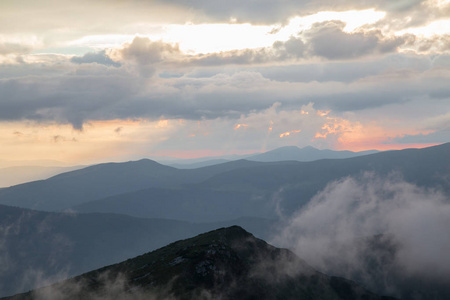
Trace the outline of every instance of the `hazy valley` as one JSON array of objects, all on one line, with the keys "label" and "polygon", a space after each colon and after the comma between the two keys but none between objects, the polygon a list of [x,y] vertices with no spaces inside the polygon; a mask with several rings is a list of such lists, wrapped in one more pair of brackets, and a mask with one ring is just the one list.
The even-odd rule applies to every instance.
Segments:
[{"label": "hazy valley", "polygon": [[[150,160],[101,164],[60,174],[48,179],[18,185],[0,190],[1,235],[0,258],[3,266],[0,290],[3,296],[19,293],[131,258],[164,246],[172,242],[222,227],[237,225],[274,245],[290,249],[314,269],[329,275],[354,280],[349,285],[358,290],[357,284],[377,294],[405,299],[446,299],[450,294],[448,276],[450,263],[446,254],[449,249],[450,183],[450,143],[433,147],[374,153],[351,157],[305,161],[284,160],[268,162],[237,160],[198,168],[182,169],[166,166]],[[229,290],[230,281],[243,277],[249,286],[267,284],[248,278],[249,271],[227,270],[216,271],[229,276],[218,283],[198,278],[198,288],[207,287],[207,295]],[[303,287],[293,288],[300,294],[311,288],[303,286],[312,280],[300,279],[293,272],[275,279],[273,290],[283,296],[287,287],[297,282]],[[200,291],[192,287],[193,283],[183,282],[164,291],[167,297],[186,298],[197,297]],[[312,293],[318,299],[359,299],[359,293],[346,291],[353,296],[338,294],[342,291],[331,285],[328,296]],[[126,278],[118,286],[125,289],[123,298],[132,297],[133,282]],[[168,282],[166,278],[148,293],[159,293]],[[322,278],[319,285],[327,285],[341,279]],[[225,297],[244,292],[240,286],[236,289]],[[239,254],[240,264],[253,264]],[[100,292],[95,287],[92,293],[108,293],[103,287]],[[215,264],[219,258],[214,256],[208,260]],[[147,285],[136,282],[139,291]],[[180,267],[169,272],[181,272],[186,269]],[[114,271],[111,276],[117,281],[119,274]],[[283,266],[282,261],[271,264]],[[81,277],[72,283],[86,280]],[[253,287],[246,292],[253,294]],[[214,243],[206,247],[217,247]]]}]

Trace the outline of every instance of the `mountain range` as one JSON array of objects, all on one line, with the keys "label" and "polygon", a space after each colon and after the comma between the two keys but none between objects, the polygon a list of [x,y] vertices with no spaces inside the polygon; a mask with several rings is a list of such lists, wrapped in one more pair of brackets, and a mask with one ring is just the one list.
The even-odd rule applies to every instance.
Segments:
[{"label": "mountain range", "polygon": [[323,159],[338,159],[354,157],[377,153],[377,150],[371,150],[358,152],[346,151],[338,151],[326,149],[322,150],[309,146],[302,148],[295,146],[285,146],[261,153],[242,155],[207,157],[191,159],[162,159],[154,158],[161,163],[181,169],[189,169],[198,168],[215,164],[224,163],[235,160],[244,159],[252,161],[268,162],[289,161],[288,160],[305,162]]},{"label": "mountain range", "polygon": [[[263,153],[243,155],[233,155],[213,157],[204,157],[192,159],[184,159],[160,157],[155,157],[154,160],[165,165],[181,169],[192,169],[224,163],[236,160],[244,159],[267,162],[272,161],[294,160],[301,161],[311,161],[321,159],[345,158],[375,153],[375,150],[358,152],[325,150],[321,150],[311,147],[300,148],[293,146],[279,148]],[[61,162],[55,161],[6,161],[0,160],[0,188],[16,185],[32,181],[43,180],[56,175],[74,170],[80,169],[87,166],[69,166]]]},{"label": "mountain range", "polygon": [[[450,193],[450,183],[445,179],[450,169],[450,144],[443,144],[435,147],[384,152],[344,159],[327,159],[309,162],[286,161],[276,162],[258,162],[241,160],[195,169],[178,169],[160,164],[146,159],[134,162],[101,164],[58,175],[46,180],[27,183],[0,190],[0,204],[11,205],[26,208],[50,211],[61,211],[67,209],[73,209],[80,212],[101,212],[124,213],[140,217],[152,217],[173,218],[191,221],[210,221],[217,216],[221,220],[232,217],[250,216],[269,218],[277,217],[275,205],[279,206],[279,212],[284,213],[296,210],[306,203],[330,182],[348,176],[357,176],[369,171],[384,176],[396,172],[407,181],[425,187],[436,187]],[[182,215],[187,206],[190,212]],[[223,210],[223,205],[227,205],[227,210]]]},{"label": "mountain range", "polygon": [[[438,191],[450,203],[450,143],[427,148],[388,151],[347,158],[323,159],[306,162],[292,160],[264,162],[260,161],[238,160],[192,169],[179,169],[146,159],[122,163],[106,163],[60,174],[47,179],[0,189],[0,263],[3,267],[0,273],[0,296],[23,291],[126,259],[160,247],[174,241],[223,226],[239,225],[261,238],[271,240],[280,227],[308,205],[315,196],[334,182],[340,182],[346,178],[358,178],[370,174],[382,178],[396,177],[424,191]],[[441,300],[450,296],[449,283],[443,276],[440,282],[429,276],[407,277],[399,262],[397,247],[362,247],[357,257],[368,257],[356,273],[345,273],[347,261],[330,264],[327,271],[362,283],[377,293],[401,296],[405,299],[411,298]],[[349,242],[349,253],[353,253],[355,242]],[[425,225],[430,220],[423,216]],[[373,237],[364,237],[370,241]]]}]

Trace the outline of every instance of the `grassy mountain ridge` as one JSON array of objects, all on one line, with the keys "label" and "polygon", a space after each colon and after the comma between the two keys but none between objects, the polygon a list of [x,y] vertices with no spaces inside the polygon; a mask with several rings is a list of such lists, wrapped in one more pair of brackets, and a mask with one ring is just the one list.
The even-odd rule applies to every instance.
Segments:
[{"label": "grassy mountain ridge", "polygon": [[338,277],[329,277],[314,270],[288,250],[276,248],[254,237],[240,227],[234,226],[213,231],[189,239],[176,242],[152,252],[125,261],[121,263],[90,272],[51,286],[27,293],[3,299],[19,300],[38,299],[55,299],[50,296],[58,295],[58,299],[111,299],[142,299],[146,298],[165,299],[323,299],[342,299],[349,300],[356,299],[376,300],[389,299],[369,292],[355,283]]},{"label": "grassy mountain ridge", "polygon": [[62,279],[123,260],[157,248],[179,239],[186,238],[193,235],[220,227],[238,224],[262,237],[269,232],[273,222],[268,220],[259,219],[243,218],[226,222],[198,224],[173,220],[159,219],[144,219],[131,217],[123,215],[94,213],[90,214],[58,213],[42,212],[19,208],[0,205],[0,277],[0,295],[6,295],[27,290],[58,279]]}]

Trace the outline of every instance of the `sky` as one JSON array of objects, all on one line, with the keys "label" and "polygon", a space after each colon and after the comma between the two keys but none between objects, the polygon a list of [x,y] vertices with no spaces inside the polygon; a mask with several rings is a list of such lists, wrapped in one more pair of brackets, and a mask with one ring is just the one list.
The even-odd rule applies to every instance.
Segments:
[{"label": "sky", "polygon": [[0,160],[54,160],[75,164],[116,161],[162,156],[187,158],[261,152],[284,146],[312,146],[322,149],[359,151],[373,149],[383,150],[430,146],[450,141],[450,0],[368,0],[364,1],[318,0],[262,0],[258,1],[174,0],[76,0],[1,0],[0,8]]}]

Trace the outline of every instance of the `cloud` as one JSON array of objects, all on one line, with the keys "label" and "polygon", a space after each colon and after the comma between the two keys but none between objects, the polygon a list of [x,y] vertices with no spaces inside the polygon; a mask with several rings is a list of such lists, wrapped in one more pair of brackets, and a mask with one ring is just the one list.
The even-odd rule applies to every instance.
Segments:
[{"label": "cloud", "polygon": [[[160,119],[211,120],[230,117],[235,122],[242,115],[265,110],[276,102],[281,103],[283,110],[295,109],[313,102],[315,109],[333,110],[334,116],[364,124],[366,119],[355,115],[351,119],[343,114],[369,112],[381,108],[373,118],[391,113],[387,107],[408,103],[408,114],[404,113],[405,108],[395,114],[417,120],[417,112],[423,113],[421,119],[429,118],[437,112],[423,108],[440,105],[442,111],[447,105],[442,100],[450,97],[445,61],[446,55],[432,56],[409,54],[386,54],[382,51],[395,51],[396,43],[374,31],[348,33],[343,31],[343,23],[337,22],[316,23],[313,28],[283,42],[276,42],[272,47],[231,51],[204,55],[190,55],[182,53],[177,45],[138,37],[120,49],[89,53],[81,57],[65,58],[61,57],[55,62],[46,57],[38,56],[43,62],[8,65],[0,69],[0,91],[3,96],[0,102],[0,120],[7,121],[31,120],[43,123],[48,122],[71,124],[79,130],[89,121],[128,119]],[[334,37],[337,47],[325,47],[323,42]],[[419,132],[405,131],[396,135],[415,134]],[[302,129],[292,126],[282,132]],[[160,74],[177,74],[177,76],[155,76]]]},{"label": "cloud", "polygon": [[114,61],[107,55],[105,50],[102,51],[86,53],[86,54],[80,57],[76,56],[71,58],[71,62],[79,64],[88,63],[95,63],[104,65],[108,66],[119,67],[122,65],[119,63]]},{"label": "cloud", "polygon": [[[417,70],[404,70],[397,72],[375,68],[375,75],[370,76],[372,71],[370,64],[366,75],[362,71],[362,78],[351,82],[316,81],[313,73],[308,82],[282,82],[264,77],[260,72],[266,72],[270,75],[270,68],[259,72],[233,70],[229,73],[219,73],[200,78],[189,77],[189,73],[179,78],[143,78],[127,67],[111,68],[97,64],[82,64],[70,73],[51,73],[52,66],[48,66],[46,71],[50,75],[21,77],[0,80],[0,91],[3,96],[0,102],[0,120],[33,120],[41,122],[53,121],[73,124],[75,128],[82,128],[83,123],[98,120],[141,118],[157,119],[161,118],[201,120],[222,117],[238,118],[242,114],[266,109],[276,102],[281,102],[285,109],[302,106],[312,101],[317,109],[330,110],[336,112],[366,110],[398,103],[413,103],[412,99],[426,99],[428,106],[434,103],[446,106],[441,100],[449,97],[446,74],[440,72],[425,62],[418,62]],[[348,71],[348,64],[335,65],[335,73],[340,69]],[[424,104],[424,100],[413,104],[418,109]],[[401,60],[397,59],[397,65],[402,66]],[[384,62],[388,68],[389,59]]]},{"label": "cloud", "polygon": [[299,39],[292,37],[288,41],[274,43],[273,47],[225,51],[221,52],[205,54],[190,55],[181,52],[178,45],[174,45],[160,41],[153,41],[147,38],[136,37],[131,43],[127,44],[116,54],[117,58],[121,58],[123,61],[131,63],[141,68],[147,68],[150,70],[149,74],[152,75],[156,68],[171,70],[175,68],[184,69],[191,69],[198,66],[204,67],[215,66],[238,65],[247,65],[262,64],[279,61],[297,59],[302,57],[304,48],[303,42]]},{"label": "cloud", "polygon": [[[0,291],[3,295],[8,294],[15,293],[19,291],[28,290],[32,287],[47,285],[67,277],[72,266],[66,262],[65,256],[73,252],[74,244],[65,236],[57,232],[51,235],[48,234],[54,216],[50,216],[42,218],[32,211],[19,212],[19,213],[14,212],[15,208],[2,207],[2,210],[11,211],[3,215],[4,217],[0,225],[0,261],[3,267],[0,271]],[[24,254],[30,246],[34,242],[33,238],[39,239],[43,241],[45,255],[40,256],[40,259],[33,258],[28,255]],[[35,225],[34,229],[31,231],[34,236],[30,237],[30,230],[25,224],[31,224]]]},{"label": "cloud", "polygon": [[117,55],[121,55],[122,59],[131,63],[139,69],[140,73],[145,77],[150,77],[154,74],[156,66],[161,63],[169,64],[181,55],[178,45],[174,45],[160,41],[151,41],[150,39],[142,37],[136,37],[131,43],[127,44],[121,49]]},{"label": "cloud", "polygon": [[231,1],[223,2],[216,0],[211,1],[205,0],[192,0],[186,1],[174,0],[164,1],[194,12],[197,18],[201,18],[218,21],[228,21],[231,19],[241,22],[261,23],[272,24],[285,21],[294,16],[310,14],[320,11],[340,11],[352,9],[367,9],[374,8],[377,10],[386,11],[399,14],[418,10],[425,1],[421,0],[407,0],[394,2],[387,0],[380,1],[376,0],[364,1],[352,1],[310,0],[304,0],[300,1],[290,0],[283,1],[265,0],[257,2],[251,1]]},{"label": "cloud", "polygon": [[294,1],[290,0],[281,2],[270,0],[263,0],[258,2],[248,1],[241,1],[233,0],[224,2],[215,0],[211,1],[201,0],[190,0],[186,1],[174,0],[164,1],[173,5],[184,7],[184,8],[190,10],[194,10],[198,18],[208,19],[212,21],[229,21],[230,19],[234,19],[239,22],[266,23],[275,23],[281,20],[283,21],[299,12],[300,8],[304,7],[309,3],[314,2],[310,0]]},{"label": "cloud", "polygon": [[75,138],[67,138],[63,136],[59,135],[54,135],[52,138],[52,139],[54,143],[65,142],[69,141],[72,142],[77,142],[77,139]]},{"label": "cloud", "polygon": [[411,40],[407,48],[411,49],[419,53],[440,53],[438,54],[448,53],[450,50],[450,35],[446,34],[447,35],[437,35],[427,38],[416,38]]},{"label": "cloud", "polygon": [[189,59],[188,58],[188,62],[194,65],[205,66],[210,66],[233,65],[233,64],[240,65],[244,65],[259,64],[271,61],[273,59],[271,54],[265,47],[260,49],[254,49],[236,50],[217,53],[208,54],[204,55],[197,55]]},{"label": "cloud", "polygon": [[0,55],[19,54],[24,54],[29,53],[32,49],[30,46],[19,43],[14,43],[0,42]]},{"label": "cloud", "polygon": [[[315,23],[312,28],[301,32],[285,41],[277,41],[270,47],[226,51],[213,53],[192,55],[181,52],[178,45],[159,41],[153,41],[145,37],[137,37],[130,43],[125,44],[122,49],[112,51],[112,58],[135,66],[145,77],[151,77],[157,69],[163,74],[174,72],[180,74],[176,70],[187,70],[197,67],[203,67],[237,65],[246,65],[271,64],[283,62],[304,61],[318,56],[329,60],[344,59],[353,59],[369,55],[383,55],[389,53],[396,52],[398,47],[406,43],[412,36],[386,37],[378,30],[369,30],[350,33],[344,31],[345,23],[338,21]],[[72,62],[98,62],[105,63],[104,52],[95,54],[90,53],[81,58],[73,58]],[[111,65],[111,60],[108,56],[106,62]]]},{"label": "cloud", "polygon": [[344,32],[345,23],[338,21],[333,21],[329,22],[319,23],[314,24],[310,30],[305,33],[309,40],[311,49],[311,54],[323,57],[329,59],[342,59],[353,58],[376,53],[383,53],[394,52],[398,46],[402,45],[404,41],[402,37],[386,38],[378,31],[355,32],[349,33]]},{"label": "cloud", "polygon": [[[99,118],[103,120],[106,115],[102,116],[103,109],[113,106],[131,94],[134,86],[131,78],[126,78],[117,73],[113,75],[103,68],[89,68],[79,69],[77,74],[68,74],[64,76],[50,77],[45,76],[0,80],[0,91],[4,97],[0,102],[0,120],[33,120],[43,122],[55,121],[61,123],[69,123],[80,130],[85,121]],[[113,113],[110,109],[106,114]]]},{"label": "cloud", "polygon": [[40,300],[51,300],[86,297],[93,300],[100,300],[113,299],[128,300],[135,299],[139,300],[150,299],[148,300],[165,299],[176,299],[168,293],[168,290],[162,288],[161,291],[148,291],[138,286],[134,286],[130,285],[125,275],[120,273],[116,274],[111,274],[107,272],[103,272],[83,279],[73,278],[60,283],[54,284],[50,286],[34,290],[32,294],[33,299]]},{"label": "cloud", "polygon": [[[327,115],[320,114],[312,103],[294,108],[285,109],[280,103],[275,103],[264,110],[256,111],[241,115],[237,118],[223,117],[211,120],[171,122],[169,128],[165,131],[167,138],[152,149],[161,151],[165,150],[179,150],[179,143],[183,144],[183,150],[208,149],[218,151],[237,151],[246,152],[258,150],[263,151],[285,146],[292,145],[303,147],[311,144],[321,148],[328,148],[338,145],[343,135],[358,134],[361,129],[361,124],[333,116],[331,112]],[[334,130],[331,134],[323,128],[334,126]],[[318,133],[322,134],[326,133],[326,138],[317,138]]]},{"label": "cloud", "polygon": [[446,143],[450,141],[450,128],[446,128],[448,129],[445,129],[430,133],[426,134],[421,133],[414,135],[406,135],[399,137],[393,139],[385,143],[398,143],[413,144],[417,144],[424,143],[422,144],[431,143]]},{"label": "cloud", "polygon": [[216,53],[195,55],[185,58],[184,63],[203,66],[238,65],[252,65],[283,62],[304,61],[318,56],[330,60],[345,59],[349,60],[369,55],[381,55],[396,52],[398,47],[404,44],[411,39],[410,35],[391,37],[384,36],[381,32],[376,30],[362,31],[349,33],[344,31],[345,23],[338,21],[329,21],[331,22],[315,23],[312,28],[298,33],[298,36],[291,36],[287,41],[277,41],[270,47],[255,49],[250,49],[227,51]]},{"label": "cloud", "polygon": [[[331,183],[290,219],[275,240],[276,244],[294,249],[298,255],[314,266],[327,273],[360,280],[367,286],[373,290],[386,293],[408,293],[404,289],[408,280],[418,280],[419,290],[428,279],[437,286],[443,283],[448,285],[450,276],[450,261],[447,254],[450,250],[450,239],[447,232],[450,225],[450,205],[447,197],[438,191],[421,188],[404,181],[397,175],[393,174],[386,178],[380,178],[369,172],[356,178],[349,177]],[[378,255],[375,248],[370,248],[371,243],[363,242],[367,238],[381,247]],[[371,269],[367,263],[368,256],[377,261],[371,268],[380,267],[379,272],[375,269]],[[376,241],[370,237],[382,234],[381,240]]]}]

